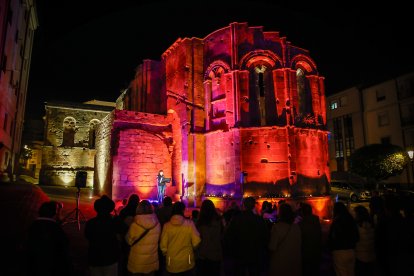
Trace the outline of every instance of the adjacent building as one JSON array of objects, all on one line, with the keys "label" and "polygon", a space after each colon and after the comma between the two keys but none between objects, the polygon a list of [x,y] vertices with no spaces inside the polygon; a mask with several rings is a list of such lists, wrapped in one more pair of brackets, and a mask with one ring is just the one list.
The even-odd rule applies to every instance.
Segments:
[{"label": "adjacent building", "polygon": [[20,157],[20,163],[19,168],[17,172],[18,175],[27,175],[33,177],[35,184],[39,177],[40,170],[41,166],[42,156],[42,148],[44,141],[44,121],[41,119],[26,118],[24,125],[24,129],[22,139],[22,145]]},{"label": "adjacent building", "polygon": [[[353,87],[335,94],[327,97],[327,108],[328,128],[331,132],[329,143],[330,168],[332,172],[338,172],[347,171],[349,158],[353,151],[365,145],[379,143],[390,143],[401,147],[407,149],[414,146],[414,72],[413,72],[376,84],[364,87]],[[389,178],[386,182],[399,183],[414,182],[411,178],[412,174],[410,166],[401,175]]]},{"label": "adjacent building", "polygon": [[34,33],[38,25],[35,4],[34,0],[0,0],[0,174],[8,173],[7,177],[15,173],[21,149],[21,140],[24,121],[24,116],[32,50]]},{"label": "adjacent building", "polygon": [[39,182],[43,185],[70,186],[76,186],[77,172],[86,172],[85,187],[93,187],[94,172],[95,164],[96,127],[115,107],[115,103],[93,100],[82,103],[60,102],[47,102],[45,106],[46,113],[44,117],[44,139],[42,149],[41,164]]}]

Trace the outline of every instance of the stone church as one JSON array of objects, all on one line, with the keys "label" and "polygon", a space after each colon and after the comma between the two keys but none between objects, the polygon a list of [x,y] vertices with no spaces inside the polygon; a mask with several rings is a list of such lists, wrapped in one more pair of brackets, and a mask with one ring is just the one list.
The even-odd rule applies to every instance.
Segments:
[{"label": "stone church", "polygon": [[[138,193],[141,198],[156,199],[157,188],[155,178],[160,169],[173,180],[168,185],[166,193],[176,199],[184,199],[198,207],[203,198],[240,198],[251,194],[263,198],[319,198],[321,207],[328,200],[330,175],[328,164],[328,132],[326,128],[324,77],[319,74],[316,64],[308,51],[292,44],[276,31],[264,31],[263,26],[250,26],[246,23],[235,22],[213,32],[203,38],[180,38],[161,55],[159,60],[145,60],[137,67],[135,76],[117,100],[116,109],[100,121],[96,129],[94,186],[97,191],[112,195],[113,199],[123,198],[132,192]],[[63,137],[61,142],[66,144],[74,140],[70,136],[68,142]],[[68,129],[72,128],[71,121],[67,121]],[[77,139],[73,143],[85,143]]]}]

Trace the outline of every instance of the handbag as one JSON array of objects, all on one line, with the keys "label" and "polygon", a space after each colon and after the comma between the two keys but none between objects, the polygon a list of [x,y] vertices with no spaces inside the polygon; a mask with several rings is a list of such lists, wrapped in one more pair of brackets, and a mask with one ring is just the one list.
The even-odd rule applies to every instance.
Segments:
[{"label": "handbag", "polygon": [[290,223],[289,228],[283,237],[279,242],[277,245],[276,250],[277,251],[283,243],[290,232],[292,224],[291,225]]},{"label": "handbag", "polygon": [[141,235],[141,236],[136,239],[130,246],[131,247],[133,246],[141,240],[151,229],[155,228],[158,224],[159,223],[155,224],[152,228],[146,229],[144,231]]}]

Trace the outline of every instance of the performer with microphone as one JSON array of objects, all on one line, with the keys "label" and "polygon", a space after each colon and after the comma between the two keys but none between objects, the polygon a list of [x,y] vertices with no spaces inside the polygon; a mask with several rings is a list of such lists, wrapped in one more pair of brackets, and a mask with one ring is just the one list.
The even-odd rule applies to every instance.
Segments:
[{"label": "performer with microphone", "polygon": [[171,180],[171,178],[166,178],[164,175],[163,169],[158,172],[157,178],[157,182],[158,194],[157,193],[158,200],[158,204],[161,204],[163,201],[165,194],[166,183],[170,182]]}]

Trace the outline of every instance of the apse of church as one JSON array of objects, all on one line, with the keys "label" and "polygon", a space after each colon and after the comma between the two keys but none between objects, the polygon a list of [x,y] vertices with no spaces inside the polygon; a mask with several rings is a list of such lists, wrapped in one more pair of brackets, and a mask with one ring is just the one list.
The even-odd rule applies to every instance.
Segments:
[{"label": "apse of church", "polygon": [[[155,150],[166,160],[160,165],[156,162],[137,162],[127,167],[118,167],[112,161],[112,189],[119,191],[119,187],[129,187],[128,191],[135,190],[139,193],[149,188],[138,188],[140,180],[151,179],[146,185],[153,186],[151,197],[156,198],[156,183],[152,181],[161,167],[173,178],[170,192],[197,205],[204,196],[231,198],[253,195],[263,197],[310,197],[325,196],[329,194],[328,143],[328,133],[326,125],[324,81],[307,50],[294,46],[276,31],[264,31],[262,26],[249,27],[247,23],[232,23],[226,27],[215,31],[203,38],[180,38],[161,55],[160,61],[146,60],[137,67],[136,74],[129,86],[117,100],[118,110],[114,111],[115,117],[112,125],[117,136],[110,145],[117,148],[116,156],[123,154],[120,142],[125,134],[125,125],[158,138],[164,150]],[[121,111],[123,123],[116,119]],[[151,151],[151,145],[145,145],[146,150]],[[127,148],[134,148],[131,142]]]}]

